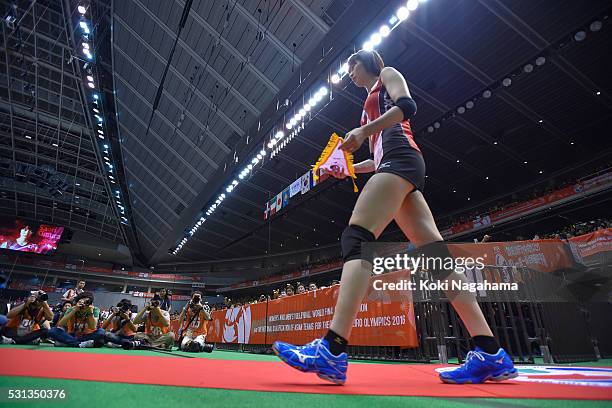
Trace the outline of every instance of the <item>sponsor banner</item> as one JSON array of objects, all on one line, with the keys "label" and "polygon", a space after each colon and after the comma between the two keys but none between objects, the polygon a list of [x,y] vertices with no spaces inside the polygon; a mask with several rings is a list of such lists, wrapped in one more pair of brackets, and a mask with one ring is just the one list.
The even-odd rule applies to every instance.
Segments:
[{"label": "sponsor banner", "polygon": [[490,214],[478,216],[474,220],[458,225],[453,226],[441,232],[443,236],[450,236],[465,232],[479,229],[495,223],[506,221],[536,210],[556,204],[573,196],[577,196],[599,188],[612,183],[612,172],[610,172],[575,184],[550,193],[544,196],[521,203],[498,211]]},{"label": "sponsor banner", "polygon": [[612,252],[612,229],[608,228],[609,229],[601,229],[594,232],[576,237],[572,237],[567,240],[578,262],[584,263],[586,258],[588,258],[598,254],[603,254],[607,252]]},{"label": "sponsor banner", "polygon": [[206,338],[208,342],[229,343],[254,344],[266,344],[266,314],[267,304],[264,302],[230,308],[228,309],[212,312],[212,319],[208,324],[208,333]]},{"label": "sponsor banner", "polygon": [[[231,308],[226,310],[213,312],[213,320],[209,323],[207,340],[213,342],[232,342],[252,344],[270,344],[277,340],[286,341],[296,344],[304,344],[315,338],[323,336],[329,327],[334,311],[339,289],[339,284],[331,287],[266,302]],[[368,292],[361,303],[359,312],[354,322],[349,342],[354,345],[418,347],[418,343],[413,305],[410,291],[388,291],[374,290],[372,283],[374,279],[391,282],[410,278],[408,271],[400,271],[372,277]]]},{"label": "sponsor banner", "polygon": [[570,251],[562,240],[556,239],[547,239],[545,240],[517,241],[481,243],[449,244],[449,248],[453,256],[466,258],[469,257],[473,258],[482,257],[484,265],[493,266],[507,266],[526,267],[537,271],[550,273],[562,269],[570,268],[574,265],[574,261]]}]

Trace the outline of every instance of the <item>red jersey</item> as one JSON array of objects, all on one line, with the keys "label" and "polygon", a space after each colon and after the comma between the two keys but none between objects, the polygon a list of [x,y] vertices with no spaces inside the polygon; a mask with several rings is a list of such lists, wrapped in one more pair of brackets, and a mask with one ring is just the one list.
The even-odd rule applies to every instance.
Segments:
[{"label": "red jersey", "polygon": [[[396,148],[404,146],[414,149],[420,152],[419,148],[415,142],[411,129],[409,120],[404,120],[389,128],[370,136],[370,150],[373,154],[376,168],[380,165],[383,155]],[[395,105],[387,92],[379,78],[367,96],[362,114],[361,123],[361,127],[374,120],[380,117]]]}]

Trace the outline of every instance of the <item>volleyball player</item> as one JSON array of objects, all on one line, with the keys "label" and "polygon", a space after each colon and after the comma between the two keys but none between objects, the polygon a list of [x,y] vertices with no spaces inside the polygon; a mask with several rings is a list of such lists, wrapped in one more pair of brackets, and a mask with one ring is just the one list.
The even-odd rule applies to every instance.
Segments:
[{"label": "volleyball player", "polygon": [[[431,256],[450,256],[422,193],[425,179],[425,162],[411,132],[410,120],[416,112],[416,105],[401,73],[390,67],[386,67],[377,51],[360,50],[348,59],[349,76],[356,86],[365,88],[368,92],[360,126],[347,134],[341,149],[354,153],[367,139],[374,158],[355,164],[355,173],[375,173],[367,182],[357,201],[348,225],[341,237],[342,254],[344,263],[338,298],[330,328],[325,336],[301,347],[282,342],[275,342],[272,349],[287,364],[302,371],[315,373],[321,378],[341,385],[346,381],[348,337],[360,304],[368,289],[371,270],[361,249],[363,243],[374,242],[393,219],[416,248],[419,252]],[[481,383],[488,380],[501,381],[518,375],[508,354],[501,348],[493,335],[473,294],[469,292],[450,292],[446,294],[467,328],[476,346],[475,350],[468,353],[465,363],[456,369],[439,374],[441,381],[451,383]],[[440,270],[435,272],[440,280],[465,280],[464,276],[452,271]]]}]

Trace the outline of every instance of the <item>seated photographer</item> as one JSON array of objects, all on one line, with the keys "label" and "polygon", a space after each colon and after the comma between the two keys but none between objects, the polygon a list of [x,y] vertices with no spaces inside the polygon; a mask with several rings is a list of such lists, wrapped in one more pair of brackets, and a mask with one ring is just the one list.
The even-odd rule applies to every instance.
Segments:
[{"label": "seated photographer", "polygon": [[103,346],[105,333],[103,329],[96,328],[98,319],[101,311],[93,305],[94,295],[90,292],[84,292],[74,297],[75,306],[68,310],[62,318],[58,321],[57,326],[53,328],[49,331],[48,336],[58,342],[69,346],[85,348]]},{"label": "seated photographer", "polygon": [[207,333],[207,322],[212,320],[210,313],[210,307],[206,304],[202,305],[202,293],[199,291],[194,291],[191,300],[182,310],[179,320],[179,349],[183,351],[194,352],[213,352],[213,345],[204,343]]},{"label": "seated photographer", "polygon": [[54,314],[53,319],[51,325],[53,327],[57,326],[57,324],[62,317],[66,314],[69,309],[73,307],[73,302],[68,300],[58,304],[54,307]]},{"label": "seated photographer", "polygon": [[174,333],[170,331],[170,316],[168,312],[159,308],[162,300],[160,296],[156,294],[151,301],[146,303],[145,306],[136,316],[133,323],[137,325],[143,322],[145,326],[144,333],[138,332],[134,335],[133,347],[138,348],[144,346],[149,346],[161,348],[171,349],[174,343],[175,337]]},{"label": "seated photographer", "polygon": [[[47,302],[49,296],[43,291],[32,291],[30,295],[24,303],[11,309],[7,314],[8,322],[1,330],[1,335],[11,340],[17,344],[29,344],[38,343],[41,337],[46,337],[48,333],[49,321],[53,318],[53,314]],[[12,341],[2,340],[7,343]]]},{"label": "seated photographer", "polygon": [[111,308],[111,314],[104,321],[100,327],[106,331],[105,338],[106,342],[121,346],[125,348],[133,348],[131,341],[133,339],[137,329],[131,320],[131,312],[132,304],[130,300],[126,299],[122,299],[117,305],[116,307]]}]

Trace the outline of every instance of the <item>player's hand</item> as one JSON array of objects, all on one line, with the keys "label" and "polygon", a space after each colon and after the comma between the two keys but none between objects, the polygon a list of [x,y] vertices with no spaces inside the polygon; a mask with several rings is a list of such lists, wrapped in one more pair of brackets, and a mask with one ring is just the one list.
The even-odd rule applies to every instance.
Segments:
[{"label": "player's hand", "polygon": [[346,175],[338,165],[332,165],[330,169],[331,170],[328,174],[338,179],[343,179],[347,177]]},{"label": "player's hand", "polygon": [[359,149],[368,136],[361,127],[352,130],[345,135],[344,142],[340,147],[341,150],[351,153]]}]

